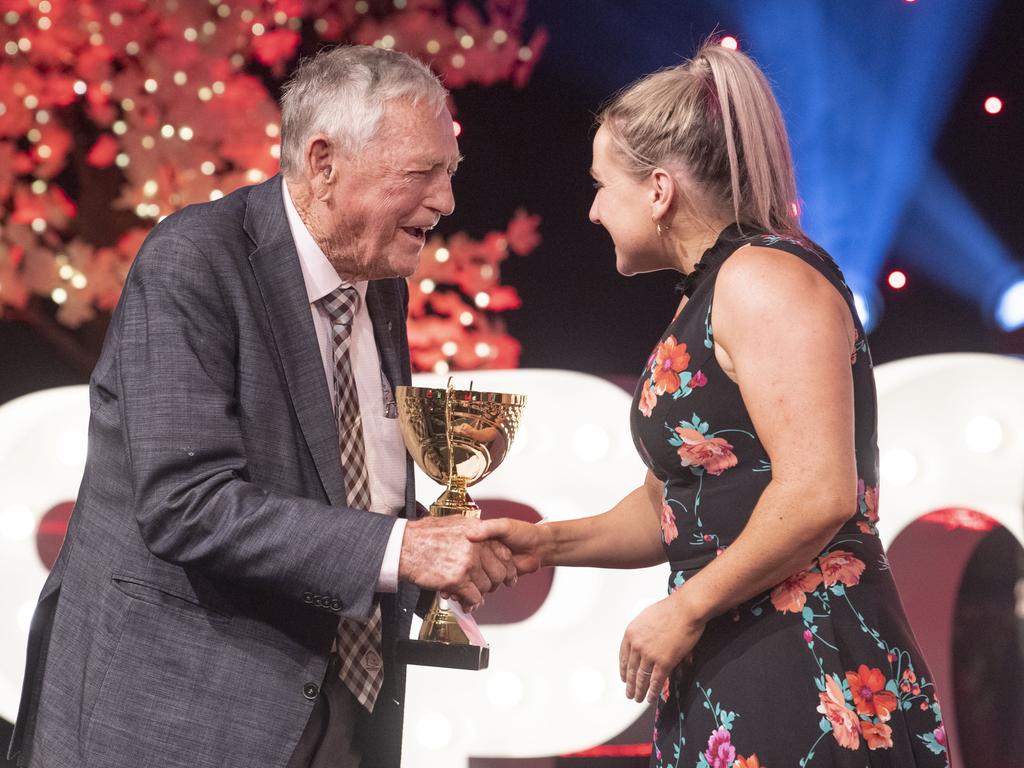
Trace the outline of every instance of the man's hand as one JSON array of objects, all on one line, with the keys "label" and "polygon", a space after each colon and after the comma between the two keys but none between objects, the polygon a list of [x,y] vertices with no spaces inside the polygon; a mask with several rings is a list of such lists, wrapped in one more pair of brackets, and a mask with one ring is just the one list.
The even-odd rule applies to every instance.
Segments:
[{"label": "man's hand", "polygon": [[488,541],[486,537],[475,537],[475,531],[482,525],[478,520],[456,516],[446,517],[428,517],[407,523],[405,530],[399,563],[399,579],[413,583],[422,588],[440,591],[457,599],[466,611],[472,612],[483,604],[483,595],[496,589],[503,583],[509,586],[515,583],[518,574],[509,548],[497,541]]},{"label": "man's hand", "polygon": [[554,543],[550,534],[552,530],[545,526],[528,523],[509,518],[485,520],[469,535],[471,541],[480,542],[486,541],[499,542],[511,550],[513,563],[518,574],[526,574],[534,572],[546,565],[552,565]]}]

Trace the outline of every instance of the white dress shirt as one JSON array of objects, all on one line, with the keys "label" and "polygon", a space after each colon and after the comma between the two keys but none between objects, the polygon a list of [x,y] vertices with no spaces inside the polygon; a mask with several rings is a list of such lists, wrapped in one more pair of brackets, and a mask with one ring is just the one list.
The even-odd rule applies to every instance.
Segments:
[{"label": "white dress shirt", "polygon": [[[331,318],[319,301],[339,287],[351,285],[359,292],[360,300],[353,322],[349,353],[357,390],[371,500],[370,511],[395,516],[404,508],[407,477],[406,453],[397,417],[386,417],[385,383],[366,301],[367,282],[346,283],[340,277],[303,223],[290,196],[286,182],[282,179],[282,190],[288,223],[297,251],[329,389],[335,395],[334,370],[335,366]],[[398,518],[387,545],[377,585],[378,592],[397,592],[399,561],[406,520]]]}]

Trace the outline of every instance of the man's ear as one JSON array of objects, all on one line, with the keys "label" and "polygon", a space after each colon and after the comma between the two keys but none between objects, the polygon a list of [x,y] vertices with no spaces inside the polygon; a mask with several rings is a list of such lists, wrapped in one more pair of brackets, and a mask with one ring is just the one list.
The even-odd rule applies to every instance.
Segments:
[{"label": "man's ear", "polygon": [[666,219],[676,200],[676,186],[675,181],[671,174],[663,168],[656,167],[651,173],[648,181],[652,220],[656,223],[661,223]]},{"label": "man's ear", "polygon": [[337,177],[337,171],[335,166],[334,149],[332,140],[324,134],[315,134],[307,140],[304,158],[304,171],[316,198],[323,201],[330,197],[331,189]]}]

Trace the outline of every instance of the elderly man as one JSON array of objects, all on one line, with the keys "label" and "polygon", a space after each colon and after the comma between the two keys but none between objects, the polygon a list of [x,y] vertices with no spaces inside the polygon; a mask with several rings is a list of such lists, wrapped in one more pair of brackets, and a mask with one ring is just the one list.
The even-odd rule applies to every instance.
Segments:
[{"label": "elderly man", "polygon": [[408,276],[415,270],[427,232],[455,207],[450,182],[460,158],[444,89],[426,68],[401,53],[347,46],[305,61],[286,88],[283,103],[282,177],[237,191],[216,202],[186,208],[158,225],[144,244],[129,276],[90,386],[91,418],[87,467],[64,547],[44,588],[32,626],[21,708],[11,749],[26,767],[283,768],[399,765],[404,671],[394,660],[395,639],[407,635],[419,587],[446,591],[468,606],[516,574],[504,545],[468,541],[476,522],[459,519],[404,520],[414,509],[411,468],[397,425],[393,388],[411,378],[405,327]]}]

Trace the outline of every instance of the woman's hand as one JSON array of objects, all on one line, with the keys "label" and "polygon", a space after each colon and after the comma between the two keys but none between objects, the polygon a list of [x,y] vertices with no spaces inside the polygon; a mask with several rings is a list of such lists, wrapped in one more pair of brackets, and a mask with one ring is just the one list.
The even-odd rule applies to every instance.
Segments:
[{"label": "woman's hand", "polygon": [[502,543],[511,551],[512,559],[518,575],[533,573],[543,566],[550,564],[550,530],[546,526],[529,523],[509,518],[499,518],[482,521],[477,529],[468,536],[469,540],[475,542],[493,541]]},{"label": "woman's hand", "polygon": [[626,697],[641,703],[646,696],[648,703],[654,703],[660,695],[665,681],[672,672],[690,653],[702,635],[705,625],[686,616],[684,607],[674,594],[648,607],[630,623],[625,632],[620,649],[620,677],[626,685]]}]

